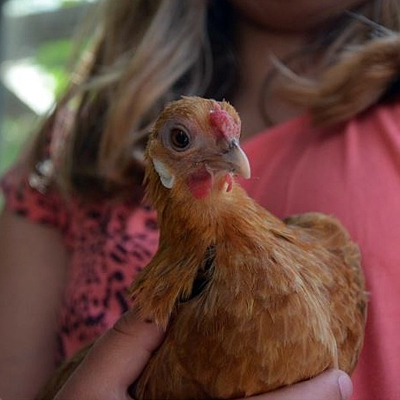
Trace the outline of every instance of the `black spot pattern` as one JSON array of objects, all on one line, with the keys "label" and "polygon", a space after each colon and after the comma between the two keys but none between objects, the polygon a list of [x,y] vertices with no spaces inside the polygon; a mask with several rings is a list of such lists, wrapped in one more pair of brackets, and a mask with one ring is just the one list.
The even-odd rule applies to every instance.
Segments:
[{"label": "black spot pattern", "polygon": [[71,355],[84,345],[99,336],[117,320],[119,316],[129,308],[130,300],[126,295],[127,288],[135,278],[138,272],[146,266],[157,248],[159,235],[155,212],[148,207],[135,205],[129,202],[113,203],[105,201],[92,204],[83,203],[73,199],[65,201],[55,192],[41,193],[30,187],[26,180],[16,182],[14,172],[10,171],[2,182],[2,188],[9,208],[31,220],[55,227],[61,231],[70,255],[68,279],[59,320],[58,335],[58,362]]}]

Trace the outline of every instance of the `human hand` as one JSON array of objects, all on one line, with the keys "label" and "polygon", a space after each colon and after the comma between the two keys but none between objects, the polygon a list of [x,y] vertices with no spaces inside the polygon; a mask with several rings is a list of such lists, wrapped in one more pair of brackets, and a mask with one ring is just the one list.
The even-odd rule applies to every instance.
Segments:
[{"label": "human hand", "polygon": [[113,328],[109,330],[95,343],[82,362],[56,396],[54,400],[68,400],[72,399],[87,400],[125,400],[132,400],[128,393],[128,388],[140,375],[152,353],[162,341],[164,334],[155,324],[139,321],[132,312],[128,311],[118,321]]},{"label": "human hand", "polygon": [[328,370],[312,379],[265,394],[252,397],[247,400],[257,400],[346,400],[351,397],[353,390],[352,383],[348,375],[341,371],[337,370]]}]

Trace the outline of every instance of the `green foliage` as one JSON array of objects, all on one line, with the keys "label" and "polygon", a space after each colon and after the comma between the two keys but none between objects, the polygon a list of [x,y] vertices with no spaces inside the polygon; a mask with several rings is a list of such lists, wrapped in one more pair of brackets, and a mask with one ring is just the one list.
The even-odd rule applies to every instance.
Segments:
[{"label": "green foliage", "polygon": [[85,0],[62,0],[61,5],[63,7],[71,7],[75,6],[80,3],[85,2],[87,1]]},{"label": "green foliage", "polygon": [[37,50],[35,58],[35,62],[41,66],[46,72],[52,76],[56,83],[55,90],[55,96],[58,97],[64,90],[67,84],[68,75],[67,74],[67,63],[72,50],[73,44],[71,40],[65,39],[61,39],[43,43]]}]

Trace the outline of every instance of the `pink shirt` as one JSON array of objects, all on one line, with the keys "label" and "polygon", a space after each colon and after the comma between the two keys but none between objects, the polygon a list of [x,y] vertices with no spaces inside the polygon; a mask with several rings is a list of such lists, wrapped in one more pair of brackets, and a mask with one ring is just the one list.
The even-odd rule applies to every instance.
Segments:
[{"label": "pink shirt", "polygon": [[311,128],[308,117],[304,116],[276,127],[249,140],[245,145],[245,149],[252,162],[252,179],[244,184],[249,193],[264,206],[280,217],[308,211],[321,211],[338,217],[348,229],[362,251],[363,263],[370,300],[365,343],[360,362],[353,376],[355,388],[354,399],[365,400],[400,400],[400,175],[400,103],[392,105],[369,110],[363,115],[336,129],[319,130]]},{"label": "pink shirt", "polygon": [[[400,220],[400,103],[371,109],[359,117],[333,129],[318,129],[311,127],[308,116],[303,116],[265,131],[247,141],[243,146],[252,164],[252,179],[243,183],[249,194],[272,212],[281,217],[307,211],[320,211],[334,215],[341,220],[361,247],[370,300],[365,344],[359,364],[353,376],[355,391],[353,399],[364,400],[400,400],[400,264],[399,260]],[[154,212],[143,207],[134,207],[128,203],[84,205],[75,200],[66,205],[56,193],[41,195],[25,183],[18,187],[15,183],[16,172],[8,174],[3,184],[9,207],[33,220],[50,224],[62,230],[67,245],[71,252],[70,275],[59,325],[60,357],[69,356],[83,344],[91,340],[106,329],[128,306],[124,291],[139,270],[145,266],[156,249],[158,237]]]}]

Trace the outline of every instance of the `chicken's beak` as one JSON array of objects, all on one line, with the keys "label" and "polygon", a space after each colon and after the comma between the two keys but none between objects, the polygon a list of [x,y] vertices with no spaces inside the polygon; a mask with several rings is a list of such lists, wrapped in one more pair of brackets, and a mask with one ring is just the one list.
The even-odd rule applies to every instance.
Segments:
[{"label": "chicken's beak", "polygon": [[240,146],[237,140],[233,140],[230,145],[229,150],[224,156],[233,167],[234,173],[248,179],[251,177],[251,170],[249,161],[247,156]]},{"label": "chicken's beak", "polygon": [[240,146],[237,140],[236,139],[229,141],[228,145],[220,155],[212,161],[208,163],[211,170],[225,170],[231,173],[242,176],[246,179],[249,179],[251,175],[251,171],[249,161],[246,155]]}]

